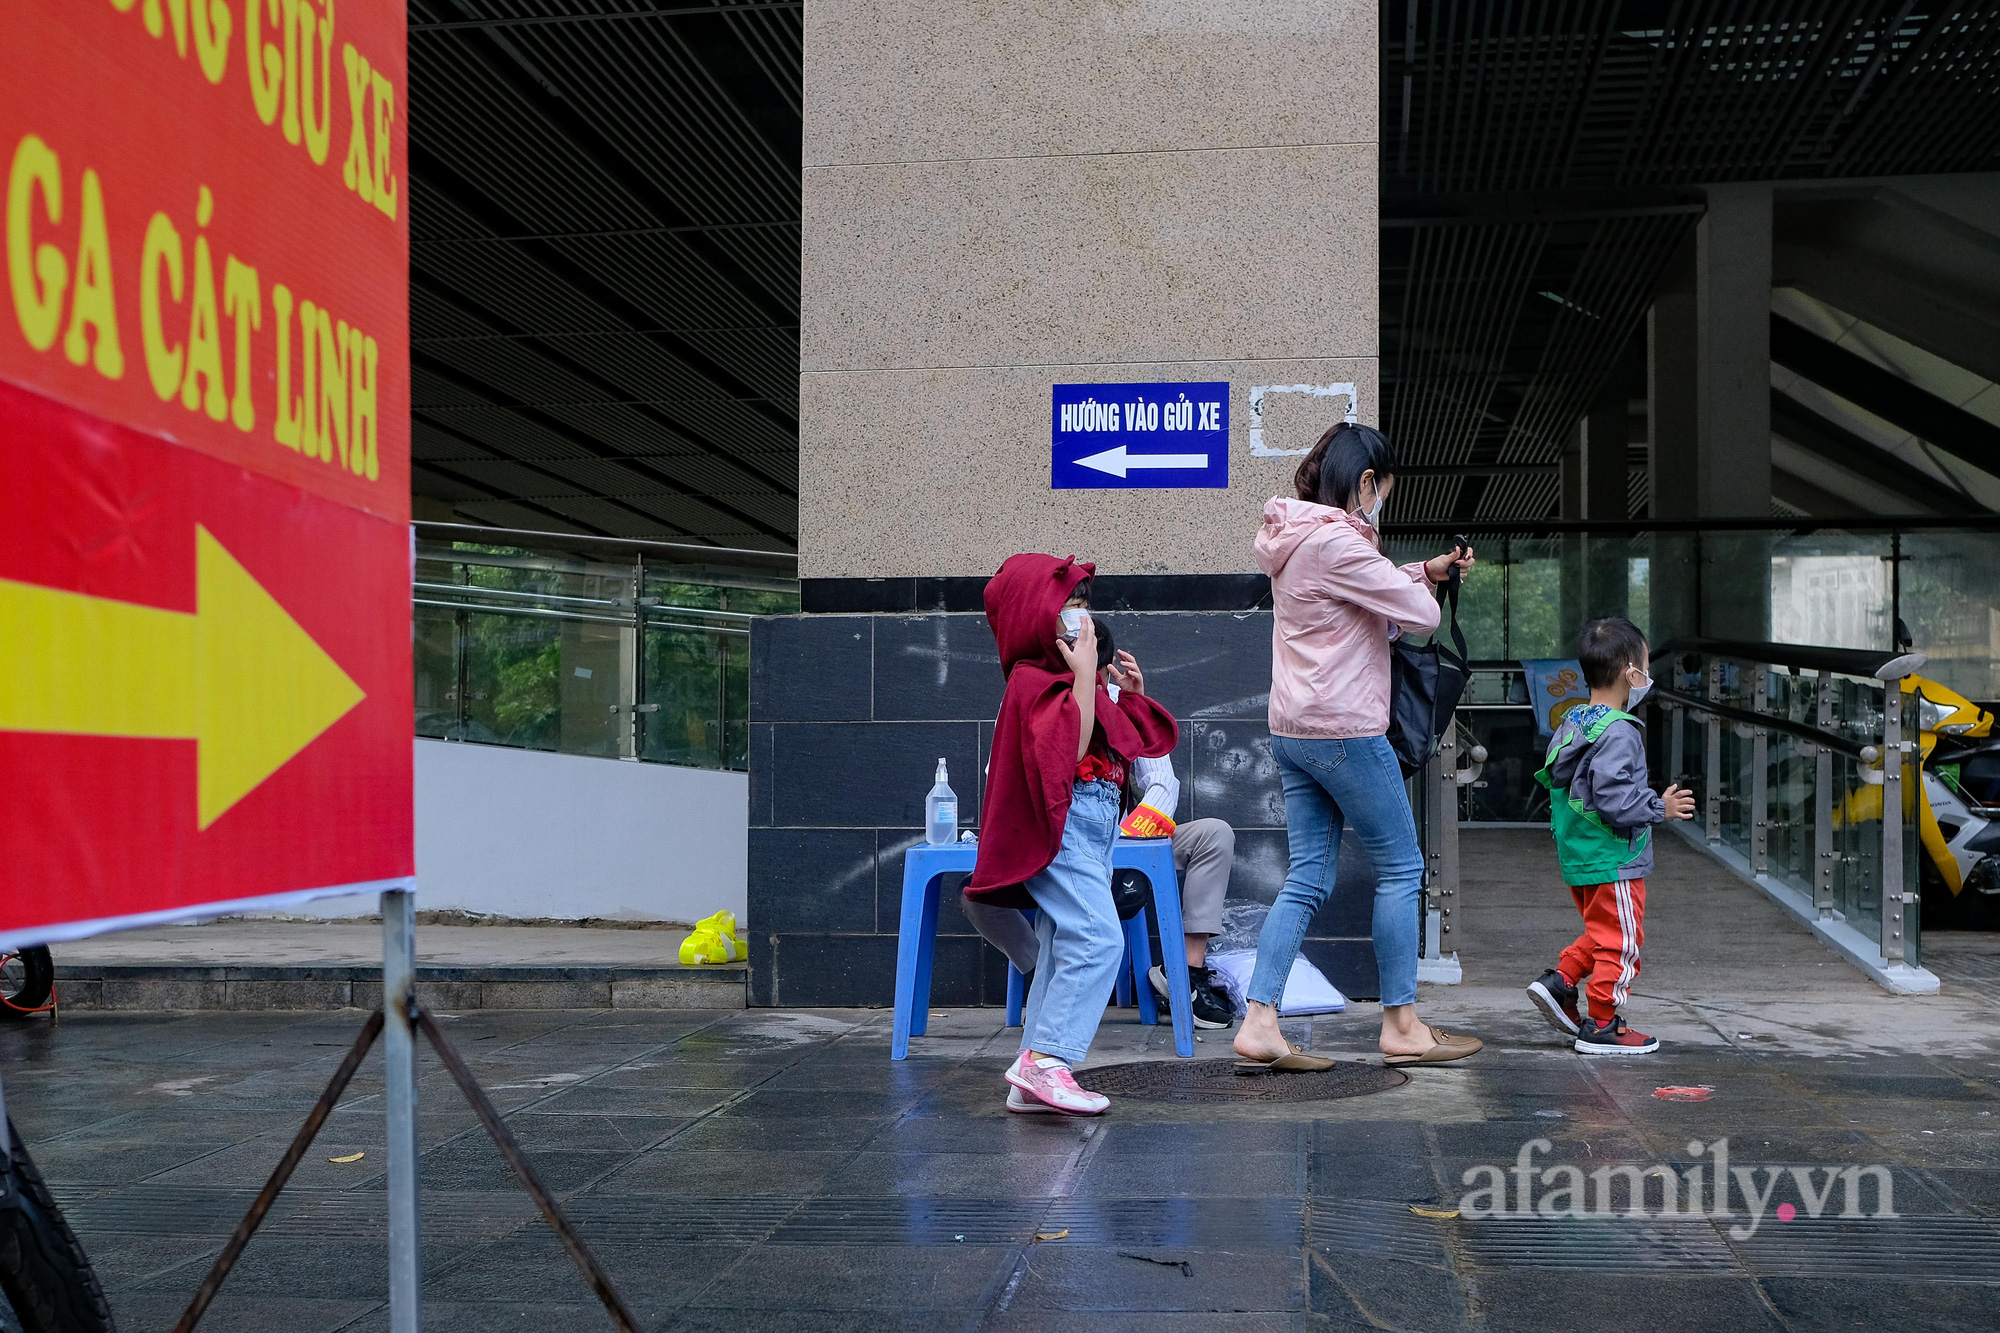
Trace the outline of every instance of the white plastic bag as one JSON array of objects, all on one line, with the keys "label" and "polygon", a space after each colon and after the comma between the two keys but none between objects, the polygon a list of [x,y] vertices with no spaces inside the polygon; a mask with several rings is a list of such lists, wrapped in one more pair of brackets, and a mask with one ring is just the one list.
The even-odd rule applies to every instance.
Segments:
[{"label": "white plastic bag", "polygon": [[[1297,956],[1287,980],[1279,1006],[1280,1016],[1288,1017],[1341,1012],[1346,1008],[1345,998],[1319,970],[1303,956]],[[1256,953],[1240,951],[1218,955],[1212,953],[1208,959],[1209,969],[1229,998],[1233,1009],[1239,1015],[1245,1012],[1245,992],[1256,963]]]}]

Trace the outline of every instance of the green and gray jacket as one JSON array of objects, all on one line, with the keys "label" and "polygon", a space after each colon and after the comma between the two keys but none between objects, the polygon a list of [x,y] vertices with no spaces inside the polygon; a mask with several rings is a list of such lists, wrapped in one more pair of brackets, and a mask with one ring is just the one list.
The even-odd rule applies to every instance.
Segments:
[{"label": "green and gray jacket", "polygon": [[1649,788],[1642,725],[1631,715],[1600,704],[1574,708],[1560,722],[1548,748],[1546,765],[1536,777],[1551,792],[1551,824],[1566,885],[1590,885],[1642,878],[1652,871],[1651,828],[1665,819],[1662,797]]}]

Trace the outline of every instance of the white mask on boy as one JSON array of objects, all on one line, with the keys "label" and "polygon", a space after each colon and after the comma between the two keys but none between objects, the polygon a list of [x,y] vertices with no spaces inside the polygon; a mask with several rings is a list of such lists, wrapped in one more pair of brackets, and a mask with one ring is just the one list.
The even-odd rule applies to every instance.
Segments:
[{"label": "white mask on boy", "polygon": [[1641,684],[1632,688],[1626,705],[1627,711],[1639,705],[1649,692],[1653,684],[1649,674]]}]

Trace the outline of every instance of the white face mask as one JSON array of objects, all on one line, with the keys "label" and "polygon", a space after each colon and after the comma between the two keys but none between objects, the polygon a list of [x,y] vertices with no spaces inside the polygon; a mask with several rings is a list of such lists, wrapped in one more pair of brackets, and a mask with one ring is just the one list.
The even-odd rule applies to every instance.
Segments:
[{"label": "white face mask", "polygon": [[1365,511],[1356,511],[1373,528],[1379,528],[1380,517],[1385,504],[1386,498],[1378,487],[1373,505]]},{"label": "white face mask", "polygon": [[1653,683],[1649,674],[1641,685],[1632,687],[1626,706],[1627,710],[1636,707],[1645,697],[1652,687]]}]

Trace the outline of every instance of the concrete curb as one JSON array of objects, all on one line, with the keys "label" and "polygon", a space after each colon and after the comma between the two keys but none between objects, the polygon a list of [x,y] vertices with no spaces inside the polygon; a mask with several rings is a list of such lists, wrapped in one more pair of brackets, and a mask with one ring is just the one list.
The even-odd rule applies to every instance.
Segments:
[{"label": "concrete curb", "polygon": [[1821,919],[1812,898],[1773,876],[1753,874],[1747,860],[1725,844],[1712,844],[1678,823],[1673,831],[1744,881],[1759,888],[1816,935],[1823,943],[1887,990],[1898,995],[1936,994],[1941,990],[1940,978],[1926,969],[1908,964],[1887,965],[1877,942],[1846,922],[1837,911],[1831,919]]},{"label": "concrete curb", "polygon": [[[377,1007],[382,993],[381,968],[361,966],[215,966],[58,963],[55,972],[61,1008],[72,1011],[328,1010]],[[747,1008],[748,963],[693,967],[671,966],[649,967],[418,967],[417,988],[420,1001],[439,1010],[616,1008],[650,1010]]]}]

